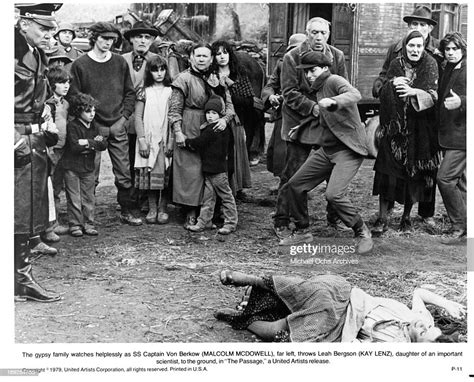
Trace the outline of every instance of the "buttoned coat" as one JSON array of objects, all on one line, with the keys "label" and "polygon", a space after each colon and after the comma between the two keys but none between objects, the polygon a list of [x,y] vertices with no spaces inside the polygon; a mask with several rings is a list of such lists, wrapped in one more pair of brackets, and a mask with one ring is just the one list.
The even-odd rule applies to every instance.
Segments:
[{"label": "buttoned coat", "polygon": [[[284,55],[283,62],[281,80],[282,93],[284,100],[282,111],[282,139],[287,141],[290,140],[288,136],[290,129],[298,125],[302,119],[306,118],[311,115],[314,106],[317,103],[306,96],[310,90],[310,84],[305,75],[303,69],[296,68],[301,62],[301,57],[307,52],[312,50],[307,41],[304,42]],[[338,49],[330,45],[326,45],[324,52],[331,59],[332,64],[329,68],[330,72],[346,78],[348,77],[345,65],[345,60],[344,53]],[[300,141],[300,143],[309,144],[314,144],[311,134],[306,141]]]}]

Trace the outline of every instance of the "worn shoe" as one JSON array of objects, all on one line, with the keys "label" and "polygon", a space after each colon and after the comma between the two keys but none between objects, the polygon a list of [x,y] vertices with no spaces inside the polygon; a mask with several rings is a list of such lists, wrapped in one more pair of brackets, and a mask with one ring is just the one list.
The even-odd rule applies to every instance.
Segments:
[{"label": "worn shoe", "polygon": [[221,235],[228,235],[236,230],[234,229],[236,228],[229,226],[224,226],[218,230],[217,233]]},{"label": "worn shoe", "polygon": [[69,227],[60,225],[59,225],[54,228],[54,233],[56,233],[58,235],[65,235],[69,233]]},{"label": "worn shoe", "polygon": [[57,255],[58,252],[56,248],[51,247],[45,243],[43,242],[39,242],[35,247],[31,249],[31,254],[34,255],[46,255],[53,256]]},{"label": "worn shoe", "polygon": [[60,300],[60,295],[54,292],[45,289],[39,285],[33,277],[31,263],[23,268],[17,269],[16,270],[15,296],[19,301],[23,300],[31,300],[39,302],[54,302]]},{"label": "worn shoe", "polygon": [[120,219],[122,223],[128,224],[132,226],[139,226],[143,224],[143,223],[141,218],[134,217],[131,213],[123,213],[120,215]]},{"label": "worn shoe", "polygon": [[355,237],[359,239],[359,240],[356,246],[356,250],[357,254],[362,255],[369,253],[373,248],[373,241],[371,235],[371,233],[369,229],[365,223],[363,223],[363,225],[359,228],[353,228],[355,235]]},{"label": "worn shoe", "polygon": [[440,242],[443,244],[448,245],[453,245],[462,243],[466,240],[467,234],[465,230],[460,229],[454,231],[449,235],[444,236],[440,238]]},{"label": "worn shoe", "polygon": [[167,224],[169,221],[169,214],[165,212],[160,212],[158,213],[157,222],[159,224]]},{"label": "worn shoe", "polygon": [[260,160],[257,156],[256,158],[251,159],[249,162],[250,167],[257,166],[259,164]]},{"label": "worn shoe", "polygon": [[148,213],[145,218],[146,223],[149,224],[156,224],[157,222],[157,216],[158,214],[156,209],[150,209],[148,212]]},{"label": "worn shoe", "polygon": [[89,227],[91,228],[86,228],[84,231],[85,234],[91,236],[98,236],[98,232],[95,228]]},{"label": "worn shoe", "polygon": [[426,218],[422,218],[422,222],[426,225],[431,228],[436,228],[437,225],[435,219],[432,217],[428,217]]},{"label": "worn shoe", "polygon": [[387,219],[384,219],[378,218],[374,224],[374,225],[371,231],[373,235],[377,235],[379,236],[381,235],[388,230],[388,224]]},{"label": "worn shoe", "polygon": [[48,231],[41,235],[41,239],[45,242],[54,243],[54,242],[58,242],[60,241],[60,237],[53,231]]},{"label": "worn shoe", "polygon": [[184,224],[184,228],[187,229],[189,228],[187,227],[193,226],[197,224],[197,218],[194,216],[187,216]]},{"label": "worn shoe", "polygon": [[399,227],[399,231],[405,232],[406,231],[410,231],[412,227],[412,223],[410,218],[402,216]]},{"label": "worn shoe", "polygon": [[242,315],[242,311],[235,310],[235,309],[228,308],[224,308],[219,310],[214,313],[214,317],[218,320],[224,321],[227,322],[231,322],[236,318]]},{"label": "worn shoe", "polygon": [[302,244],[307,243],[311,243],[314,239],[312,234],[309,228],[306,228],[302,229],[298,229],[294,230],[290,236],[281,240],[279,243],[280,246],[289,246]]},{"label": "worn shoe", "polygon": [[205,229],[205,227],[197,223],[198,224],[191,225],[187,225],[189,226],[185,227],[186,229],[192,232],[203,232]]},{"label": "worn shoe", "polygon": [[280,227],[273,227],[273,229],[278,239],[282,240],[287,238],[291,236],[292,232],[287,226],[282,226]]},{"label": "worn shoe", "polygon": [[83,235],[82,229],[78,228],[72,228],[70,232],[71,236],[76,237],[82,237]]}]

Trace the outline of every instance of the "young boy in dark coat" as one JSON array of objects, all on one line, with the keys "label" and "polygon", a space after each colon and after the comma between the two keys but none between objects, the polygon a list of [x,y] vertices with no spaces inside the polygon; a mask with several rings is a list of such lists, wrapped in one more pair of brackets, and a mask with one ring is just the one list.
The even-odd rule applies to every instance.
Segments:
[{"label": "young boy in dark coat", "polygon": [[205,179],[204,192],[202,204],[199,217],[196,224],[188,227],[191,232],[200,232],[207,228],[212,227],[212,219],[216,202],[216,194],[221,197],[224,217],[224,226],[218,230],[219,234],[227,235],[236,230],[238,219],[236,204],[229,183],[227,173],[227,165],[229,153],[229,142],[231,133],[228,127],[221,131],[214,131],[217,120],[222,116],[224,108],[224,102],[221,97],[214,95],[209,98],[205,106],[206,122],[200,127],[201,131],[200,136],[192,139],[186,139],[185,144],[186,148],[197,151],[201,154],[202,168]]},{"label": "young boy in dark coat", "polygon": [[95,195],[95,157],[97,151],[104,151],[106,147],[106,140],[99,133],[98,129],[94,123],[95,112],[98,102],[90,95],[79,93],[71,99],[69,112],[71,116],[75,117],[67,126],[66,148],[63,157],[63,166],[65,170],[65,181],[67,201],[67,207],[70,232],[71,236],[80,237],[84,234],[92,236],[99,235],[94,225]]}]

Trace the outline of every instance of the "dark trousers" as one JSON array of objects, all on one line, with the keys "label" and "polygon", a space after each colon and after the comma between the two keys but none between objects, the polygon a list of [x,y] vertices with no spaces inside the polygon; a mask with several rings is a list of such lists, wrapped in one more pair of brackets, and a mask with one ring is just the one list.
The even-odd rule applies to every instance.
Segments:
[{"label": "dark trousers", "polygon": [[[286,143],[286,154],[285,165],[281,174],[276,207],[276,213],[274,219],[274,227],[281,227],[288,226],[290,221],[290,213],[288,196],[285,189],[283,187],[301,167],[307,159],[313,147],[312,145],[304,144],[296,142],[288,141]],[[328,203],[327,210],[328,219],[336,220],[337,215],[334,209]]]},{"label": "dark trousers", "polygon": [[94,196],[95,179],[95,175],[94,171],[82,173],[69,170],[66,170],[65,174],[67,203],[68,222],[71,230],[78,229],[83,229],[94,228],[95,194]]},{"label": "dark trousers", "polygon": [[309,219],[307,201],[307,193],[329,178],[325,194],[326,198],[346,226],[353,227],[361,218],[351,201],[347,198],[346,194],[348,186],[360,167],[363,161],[363,157],[349,149],[340,150],[333,154],[328,155],[322,147],[317,150],[312,152],[304,164],[282,189],[287,192],[290,211],[290,216],[294,218],[296,227],[299,229],[305,228],[309,226]]},{"label": "dark trousers", "polygon": [[224,227],[232,229],[236,228],[238,220],[238,215],[235,200],[229,185],[227,173],[220,173],[218,174],[206,174],[205,177],[204,191],[201,209],[198,219],[198,224],[205,228],[211,221],[214,215],[214,211],[216,204],[216,197],[220,198],[224,216]]},{"label": "dark trousers", "polygon": [[[126,213],[132,209],[136,208],[136,202],[134,199],[135,194],[132,184],[130,170],[129,145],[128,136],[125,127],[120,131],[113,134],[110,133],[110,127],[98,124],[100,134],[107,139],[107,148],[112,164],[112,168],[115,178],[115,185],[117,188],[117,202],[120,204],[122,213]],[[95,184],[99,184],[99,180],[101,157],[101,152],[97,152],[95,160]]]},{"label": "dark trousers", "polygon": [[466,161],[466,151],[462,150],[446,150],[446,152],[437,174],[437,181],[444,204],[454,230],[466,230],[466,181],[465,177]]},{"label": "dark trousers", "polygon": [[135,164],[136,143],[137,135],[132,133],[128,133],[129,151],[129,156],[130,170],[131,180],[132,186],[134,186],[135,174],[134,162]]}]

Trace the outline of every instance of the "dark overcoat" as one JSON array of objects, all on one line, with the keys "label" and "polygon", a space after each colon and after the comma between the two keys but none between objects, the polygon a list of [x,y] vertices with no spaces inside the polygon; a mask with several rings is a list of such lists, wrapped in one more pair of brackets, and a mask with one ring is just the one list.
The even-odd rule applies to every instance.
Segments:
[{"label": "dark overcoat", "polygon": [[41,125],[43,121],[41,117],[47,97],[49,87],[46,75],[47,67],[47,59],[42,51],[38,50],[39,55],[37,59],[29,48],[25,38],[15,29],[14,84],[14,101],[15,115],[14,119],[15,155],[14,184],[14,234],[29,234],[38,233],[44,230],[48,223],[48,192],[47,188],[48,166],[47,146],[53,146],[57,141],[57,134],[41,131],[32,133],[31,125]]},{"label": "dark overcoat", "polygon": [[[310,91],[311,86],[302,69],[295,68],[301,63],[301,57],[307,52],[312,50],[307,41],[304,42],[284,55],[283,62],[281,80],[282,93],[284,100],[282,108],[282,116],[283,120],[282,127],[282,139],[287,141],[290,140],[288,136],[290,129],[300,124],[301,120],[311,116],[313,107],[317,103],[306,96]],[[345,57],[343,52],[336,48],[327,44],[324,53],[331,59],[332,65],[328,68],[332,74],[336,74],[347,79],[348,75],[345,65]],[[307,139],[300,139],[300,143],[309,144],[314,144],[314,136],[309,133]]]},{"label": "dark overcoat", "polygon": [[[439,106],[439,119],[438,136],[440,146],[444,149],[466,150],[466,59],[464,58],[456,65],[450,74],[450,79],[444,78],[445,75],[449,75],[447,70],[438,83],[446,83],[442,90],[440,87],[438,108]],[[444,100],[451,96],[450,89],[461,98],[461,107],[454,110],[447,110],[444,106]]]}]

